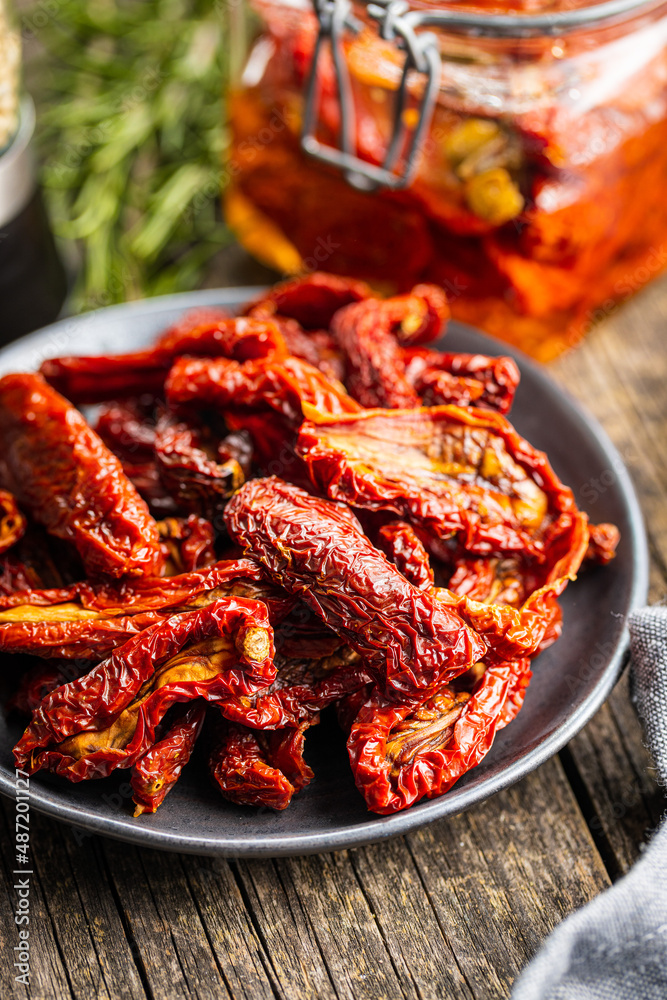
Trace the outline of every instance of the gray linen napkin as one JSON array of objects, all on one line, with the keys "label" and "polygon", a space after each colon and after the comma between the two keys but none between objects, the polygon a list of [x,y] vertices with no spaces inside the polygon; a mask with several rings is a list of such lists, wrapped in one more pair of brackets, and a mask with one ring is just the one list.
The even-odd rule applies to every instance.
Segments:
[{"label": "gray linen napkin", "polygon": [[[667,824],[665,820],[632,870],[616,884],[558,926],[515,984],[510,1000],[667,1000]],[[634,687],[639,715],[662,782],[667,784],[667,607],[658,606],[641,610],[632,615],[629,622]]]}]

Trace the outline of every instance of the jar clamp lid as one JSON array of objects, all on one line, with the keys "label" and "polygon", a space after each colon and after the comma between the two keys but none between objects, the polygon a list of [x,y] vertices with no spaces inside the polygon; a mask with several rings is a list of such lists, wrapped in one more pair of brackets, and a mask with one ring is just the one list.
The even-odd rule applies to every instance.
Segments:
[{"label": "jar clamp lid", "polygon": [[[483,37],[525,38],[563,35],[589,26],[621,20],[630,15],[659,8],[663,0],[607,0],[593,5],[539,14],[495,14],[457,9],[411,9],[408,0],[375,0],[367,3],[367,14],[378,22],[380,37],[394,41],[406,54],[395,105],[393,130],[382,165],[378,166],[361,159],[354,152],[355,120],[351,86],[342,43],[345,30],[357,33],[362,24],[352,13],[351,0],[313,0],[319,28],[305,94],[305,107],[300,143],[306,154],[341,170],[348,183],[359,190],[370,191],[385,187],[396,190],[409,185],[417,168],[420,143],[430,124],[440,83],[441,59],[436,35],[416,29],[437,27],[455,34]],[[339,149],[323,143],[316,138],[316,106],[318,94],[318,60],[327,39],[330,43],[340,110]],[[408,75],[415,72],[425,75],[425,84],[413,127],[407,125],[405,112],[408,102]]]}]

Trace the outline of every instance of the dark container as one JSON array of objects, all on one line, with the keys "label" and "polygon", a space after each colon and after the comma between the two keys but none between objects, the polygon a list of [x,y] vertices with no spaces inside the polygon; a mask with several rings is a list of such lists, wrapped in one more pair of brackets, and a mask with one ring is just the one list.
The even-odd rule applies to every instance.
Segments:
[{"label": "dark container", "polygon": [[54,320],[61,310],[67,291],[65,273],[58,256],[37,182],[31,143],[35,122],[34,106],[29,98],[22,102],[20,126],[14,140],[0,157],[0,344],[7,343]]}]

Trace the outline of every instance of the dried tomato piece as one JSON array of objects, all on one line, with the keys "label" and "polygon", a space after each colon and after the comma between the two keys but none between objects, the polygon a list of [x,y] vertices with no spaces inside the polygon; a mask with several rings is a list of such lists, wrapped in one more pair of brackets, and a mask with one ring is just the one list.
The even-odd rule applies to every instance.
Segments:
[{"label": "dried tomato piece", "polygon": [[[533,449],[499,413],[448,406],[399,411],[372,410],[356,415],[332,417],[305,407],[312,421],[301,426],[296,450],[306,462],[315,487],[334,500],[342,500],[361,508],[392,511],[435,539],[457,545],[469,555],[524,553],[541,562],[550,558],[549,551],[558,547],[559,539],[569,536],[574,525],[588,522],[577,509],[572,492],[559,481],[544,454]],[[568,576],[579,567],[571,565]]]},{"label": "dried tomato piece", "polygon": [[58,659],[38,660],[38,661],[22,675],[18,687],[8,700],[6,706],[6,711],[16,711],[22,714],[31,715],[41,702],[49,693],[68,681],[81,676],[86,673],[94,666],[94,662],[78,659],[74,661]]},{"label": "dried tomato piece", "polygon": [[[154,582],[155,586],[137,589],[123,586],[115,592],[85,583],[69,590],[39,591],[14,596],[14,606],[0,611],[0,651],[10,653],[29,653],[45,658],[58,657],[69,659],[84,657],[100,660],[139,632],[178,613],[208,607],[222,598],[236,597],[261,602],[268,607],[271,621],[281,621],[294,603],[292,598],[268,584],[252,579],[259,569],[247,559],[217,564],[208,571],[194,572]],[[159,583],[168,585],[160,590]],[[16,604],[23,597],[24,604]]]},{"label": "dried tomato piece", "polygon": [[236,724],[223,723],[220,727],[216,745],[210,755],[209,768],[211,775],[225,798],[237,804],[269,807],[279,811],[287,808],[293,796],[311,781],[314,774],[303,758],[305,724],[295,729],[261,733]]},{"label": "dried tomato piece", "polygon": [[11,552],[0,558],[0,597],[17,593],[41,586],[43,582],[36,571],[23,563],[15,554]]},{"label": "dried tomato piece", "polygon": [[402,353],[385,315],[387,303],[377,299],[368,299],[345,307],[337,312],[332,321],[332,332],[346,359],[346,374],[345,383],[352,397],[365,407],[409,408],[421,405],[419,397],[406,378]]},{"label": "dried tomato piece", "polygon": [[481,678],[470,692],[445,686],[416,708],[388,703],[380,694],[374,694],[362,706],[352,724],[348,744],[348,752],[357,787],[363,796],[369,809],[380,814],[390,814],[410,806],[424,796],[431,797],[442,795],[465,773],[480,762],[492,746],[496,731],[509,721],[530,675],[527,660],[486,665]]},{"label": "dried tomato piece", "polygon": [[274,680],[273,635],[265,604],[229,597],[199,611],[172,616],[152,626],[127,642],[83,677],[54,690],[40,705],[14,751],[18,766],[33,772],[45,768],[75,781],[108,774],[117,767],[130,767],[155,741],[155,729],[173,703],[201,697],[215,701],[231,694],[250,694]]},{"label": "dried tomato piece", "polygon": [[138,759],[132,768],[131,785],[136,806],[134,813],[135,817],[147,812],[154,813],[178,780],[184,767],[188,762],[202,728],[206,712],[206,702],[198,702],[186,708],[169,728],[166,734]]},{"label": "dried tomato piece", "polygon": [[617,547],[620,541],[620,532],[615,525],[606,523],[595,525],[589,525],[590,536],[588,549],[586,553],[586,560],[605,565],[615,557]]},{"label": "dried tomato piece", "polygon": [[131,398],[124,400],[116,400],[101,406],[94,429],[107,446],[121,461],[136,464],[150,461],[153,457],[155,441],[155,422],[153,415],[156,403],[154,397],[148,396],[150,402],[148,408],[140,398]]},{"label": "dried tomato piece", "polygon": [[521,556],[497,557],[463,557],[454,560],[453,572],[446,586],[455,594],[467,596],[477,601],[509,605],[515,607],[521,606],[527,595]]},{"label": "dried tomato piece", "polygon": [[260,358],[280,358],[288,355],[285,343],[276,325],[267,320],[216,317],[216,311],[209,319],[196,313],[162,335],[154,346],[131,354],[56,358],[44,361],[40,370],[48,382],[71,401],[81,405],[138,396],[147,393],[160,396],[163,390],[164,380],[174,360],[181,355],[204,357],[221,356],[243,361]]},{"label": "dried tomato piece", "polygon": [[367,685],[372,680],[358,653],[338,641],[337,648],[322,655],[311,655],[316,651],[309,647],[306,637],[306,652],[299,656],[288,657],[277,653],[275,660],[277,671],[276,678],[269,686],[248,697],[230,697],[219,706],[222,713],[229,721],[242,724],[254,729],[275,729],[298,726],[303,722],[316,720],[320,711],[339,699]]},{"label": "dried tomato piece", "polygon": [[373,677],[393,695],[414,700],[424,688],[446,681],[483,656],[487,647],[457,614],[448,612],[442,603],[416,588],[371,544],[351,511],[343,505],[322,500],[276,478],[249,481],[230,501],[224,515],[230,536],[263,565],[271,579],[296,595],[362,656]]},{"label": "dried tomato piece", "polygon": [[519,609],[530,607],[529,597],[536,594],[534,601],[543,601],[541,613],[546,622],[545,632],[535,652],[541,652],[559,638],[562,630],[562,612],[555,598],[563,590],[568,578],[568,565],[575,566],[581,557],[587,534],[580,522],[573,522],[569,553],[565,559],[551,564],[536,564],[519,556],[500,558],[461,558],[455,561],[455,570],[447,585],[448,592],[467,597],[475,601],[499,606],[506,605]]},{"label": "dried tomato piece", "polygon": [[232,408],[237,414],[242,407],[274,411],[284,417],[291,426],[296,427],[303,421],[302,403],[309,403],[329,413],[351,413],[360,411],[360,407],[347,393],[344,387],[325,377],[319,370],[295,357],[289,357],[282,362],[262,361],[241,363],[221,358],[209,360],[182,358],[175,362],[169,374],[165,387],[169,405],[176,409],[185,406],[199,410],[209,407],[222,412]]},{"label": "dried tomato piece", "polygon": [[[228,585],[233,586],[242,585],[246,590],[252,581],[259,582],[262,578],[261,570],[257,563],[249,559],[220,560],[213,566],[163,578],[156,577],[117,581],[82,581],[63,587],[23,592],[0,597],[0,622],[18,619],[3,613],[8,609],[25,605],[47,607],[73,601],[80,607],[90,611],[102,611],[114,614],[162,609],[175,606],[196,599],[200,594]],[[266,593],[266,585],[262,585],[262,592]]]},{"label": "dried tomato piece", "polygon": [[[0,651],[4,653],[28,653],[39,657],[75,660],[83,658],[99,661],[130,639],[150,626],[163,621],[171,615],[168,611],[150,611],[127,615],[108,616],[101,613],[87,612],[74,605],[61,605],[55,608],[30,608],[32,618],[3,621],[0,625]],[[16,608],[15,612],[23,612],[23,608]]]},{"label": "dried tomato piece", "polygon": [[106,447],[77,410],[37,375],[15,374],[0,379],[0,434],[2,441],[0,474],[21,505],[52,534],[72,542],[78,551],[89,575],[106,574],[113,577],[159,575],[164,562],[156,525],[143,501],[125,475],[119,461]]},{"label": "dried tomato piece", "polygon": [[265,316],[277,315],[294,319],[306,330],[327,330],[334,314],[340,308],[371,296],[371,289],[363,282],[322,272],[314,272],[305,276],[287,280],[278,284],[245,309],[248,314],[257,315],[261,312]]},{"label": "dried tomato piece", "polygon": [[422,349],[406,349],[401,355],[405,366],[405,378],[421,398],[424,406],[452,405],[463,406],[472,405],[506,414],[510,411],[520,380],[520,372],[513,359],[505,356],[493,357],[475,354],[438,352]]},{"label": "dried tomato piece", "polygon": [[168,552],[166,575],[171,576],[212,567],[216,561],[214,545],[215,537],[214,529],[209,520],[192,513],[188,518],[170,518],[157,522],[161,540]]},{"label": "dried tomato piece", "polygon": [[4,553],[19,541],[25,533],[27,524],[26,519],[19,509],[16,499],[10,492],[0,489],[0,554]]},{"label": "dried tomato piece", "polygon": [[393,333],[400,345],[407,347],[427,343],[437,339],[444,334],[447,321],[451,315],[445,291],[439,286],[426,283],[415,285],[409,293],[385,299],[381,304],[381,320],[384,328]]},{"label": "dried tomato piece", "polygon": [[182,355],[206,357],[227,357],[241,362],[262,359],[278,360],[287,356],[287,350],[279,328],[271,320],[242,317],[235,317],[214,322],[203,322],[195,325],[190,329],[171,328],[156,341],[156,349],[168,354],[172,359]]},{"label": "dried tomato piece", "polygon": [[426,549],[411,525],[403,521],[393,521],[379,528],[378,535],[379,545],[408,581],[420,589],[428,590],[434,586],[434,576]]},{"label": "dried tomato piece", "polygon": [[561,611],[556,598],[564,590],[569,578],[565,576],[557,579],[532,594],[518,609],[507,606],[474,601],[467,596],[461,597],[444,588],[435,588],[432,595],[435,599],[453,610],[484,639],[488,647],[487,662],[528,657],[535,655],[557,638],[561,617]]},{"label": "dried tomato piece", "polygon": [[223,442],[216,441],[211,431],[202,424],[198,427],[175,418],[173,414],[164,413],[158,420],[155,435],[155,457],[159,475],[165,489],[180,508],[212,518],[221,511],[227,498],[245,481],[245,473],[237,458],[230,455]]}]

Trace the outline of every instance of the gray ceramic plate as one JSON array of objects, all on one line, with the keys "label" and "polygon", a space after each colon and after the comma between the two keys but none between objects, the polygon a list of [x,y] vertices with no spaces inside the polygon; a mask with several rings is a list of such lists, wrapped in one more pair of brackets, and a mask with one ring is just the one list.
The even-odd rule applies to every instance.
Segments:
[{"label": "gray ceramic plate", "polygon": [[[235,806],[223,801],[209,785],[203,762],[194,759],[158,813],[133,820],[126,773],[75,785],[48,775],[31,778],[31,806],[70,825],[144,845],[201,854],[254,857],[300,854],[351,847],[397,835],[441,817],[456,814],[513,783],[548,759],[579,731],[609,695],[623,667],[627,646],[626,620],[629,612],[645,600],[647,585],[647,549],[641,515],[635,494],[621,459],[601,428],[531,363],[518,356],[523,375],[512,418],[519,432],[548,454],[556,470],[594,521],[612,521],[621,528],[622,538],[617,558],[607,567],[587,571],[563,596],[564,628],[562,639],[538,659],[523,710],[512,724],[501,732],[486,759],[445,795],[388,818],[369,814],[354,786],[346,758],[344,741],[334,724],[324,723],[310,733],[307,755],[317,777],[284,813]],[[244,288],[193,293],[119,306],[58,323],[0,350],[0,375],[12,370],[35,370],[43,359],[54,355],[127,351],[145,344],[189,307],[200,305],[237,306],[254,296],[260,289]],[[508,348],[473,330],[453,323],[446,337],[446,349],[499,354]],[[0,791],[13,796],[14,784],[11,750],[20,730],[0,721]]]}]

